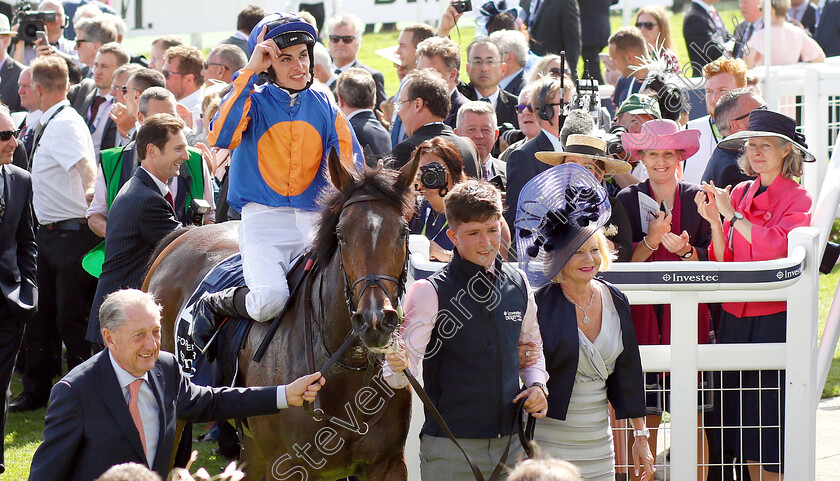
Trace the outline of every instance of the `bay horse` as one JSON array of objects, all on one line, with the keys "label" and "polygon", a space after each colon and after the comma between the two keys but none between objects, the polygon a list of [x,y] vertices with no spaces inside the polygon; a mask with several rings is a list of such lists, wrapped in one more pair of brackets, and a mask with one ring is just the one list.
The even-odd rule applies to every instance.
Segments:
[{"label": "bay horse", "polygon": [[[271,343],[260,364],[251,359],[268,331],[271,322],[253,324],[239,354],[241,385],[250,386],[284,384],[321,367],[353,332],[359,335],[323,374],[327,383],[319,393],[315,411],[292,407],[274,415],[249,418],[244,450],[248,480],[333,480],[349,476],[372,481],[401,481],[407,479],[404,451],[410,416],[410,393],[406,389],[392,390],[382,378],[380,362],[374,361],[392,344],[400,316],[395,308],[403,291],[408,252],[406,215],[414,208],[412,186],[419,165],[416,158],[398,171],[378,167],[360,172],[345,167],[333,151],[328,157],[329,174],[337,191],[327,196],[314,245],[315,265],[300,287],[303,294],[290,299]],[[143,287],[162,303],[162,349],[174,351],[174,322],[178,312],[209,270],[238,250],[237,222],[229,222],[192,229],[170,241],[153,261]]]}]

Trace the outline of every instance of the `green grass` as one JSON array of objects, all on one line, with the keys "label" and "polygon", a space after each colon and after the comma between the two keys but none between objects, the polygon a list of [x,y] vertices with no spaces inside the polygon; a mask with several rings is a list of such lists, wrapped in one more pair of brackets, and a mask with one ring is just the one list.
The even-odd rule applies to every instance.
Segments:
[{"label": "green grass", "polygon": [[[9,415],[5,439],[5,455],[7,472],[0,479],[21,480],[28,478],[31,459],[42,437],[45,409],[29,413]],[[396,44],[398,32],[366,35],[359,58],[363,63],[382,72],[385,78],[386,92],[392,95],[396,92],[399,82],[393,64],[374,53],[375,50]],[[819,330],[821,335],[840,275],[840,269],[835,268],[831,275],[820,275],[819,316]],[[215,442],[194,443],[194,449],[198,449],[200,454],[195,467],[204,466],[212,474],[219,472],[228,462],[211,451],[216,448]],[[823,393],[823,397],[840,396],[840,350],[837,349]],[[682,15],[672,15],[670,19],[678,56],[683,64],[689,60],[682,34]],[[461,45],[464,59],[466,55],[465,48],[474,34],[474,28],[465,23],[459,27],[459,31],[453,31],[452,38]],[[135,52],[147,52],[153,37],[143,37],[126,40],[127,47]],[[211,45],[227,36],[229,32],[204,33],[203,39],[205,54]],[[717,8],[724,19],[740,16],[736,6],[731,5]],[[613,15],[611,19],[613,31],[621,26],[621,16]],[[17,378],[11,387],[14,393],[21,393],[21,386]],[[200,427],[195,427],[195,436],[203,432]],[[731,30],[732,22],[727,22],[727,27]],[[467,78],[464,71],[461,78]],[[834,231],[839,231],[836,224]]]}]

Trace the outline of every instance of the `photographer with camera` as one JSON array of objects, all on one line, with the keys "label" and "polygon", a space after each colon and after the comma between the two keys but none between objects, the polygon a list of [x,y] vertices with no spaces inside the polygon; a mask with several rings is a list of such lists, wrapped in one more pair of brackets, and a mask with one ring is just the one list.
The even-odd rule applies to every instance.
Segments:
[{"label": "photographer with camera", "polygon": [[15,13],[14,25],[12,29],[17,31],[17,36],[12,49],[11,54],[15,60],[25,65],[29,65],[38,54],[38,47],[42,48],[69,58],[75,58],[75,44],[64,37],[64,31],[67,21],[62,4],[58,2],[46,1],[39,5],[37,11],[32,11],[28,3],[21,3]]}]

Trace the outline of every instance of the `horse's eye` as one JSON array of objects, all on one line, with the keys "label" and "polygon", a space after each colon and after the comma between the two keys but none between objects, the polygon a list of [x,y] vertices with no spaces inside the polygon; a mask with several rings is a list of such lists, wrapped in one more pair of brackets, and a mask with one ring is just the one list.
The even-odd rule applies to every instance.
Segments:
[{"label": "horse's eye", "polygon": [[336,230],[336,236],[338,241],[343,244],[346,243],[344,236],[341,231]]},{"label": "horse's eye", "polygon": [[409,228],[407,224],[403,223],[401,226],[400,231],[400,238],[404,238],[408,236],[409,232]]}]

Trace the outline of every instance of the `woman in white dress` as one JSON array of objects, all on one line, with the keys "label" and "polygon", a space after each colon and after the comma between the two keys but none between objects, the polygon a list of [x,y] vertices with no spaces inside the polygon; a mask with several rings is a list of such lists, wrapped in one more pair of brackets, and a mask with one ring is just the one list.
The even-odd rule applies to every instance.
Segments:
[{"label": "woman in white dress", "polygon": [[610,284],[595,278],[598,272],[609,265],[612,257],[601,229],[610,216],[609,202],[605,191],[585,168],[574,164],[562,164],[544,172],[530,181],[522,190],[516,221],[519,258],[533,286],[541,286],[535,294],[549,380],[548,416],[537,421],[534,439],[545,454],[572,462],[579,468],[584,480],[611,481],[615,479],[614,453],[607,402],[613,405],[618,419],[629,418],[634,430],[633,459],[636,472],[645,480],[653,479],[654,458],[648,445],[645,412],[644,384],[638,347],[626,296]]}]

